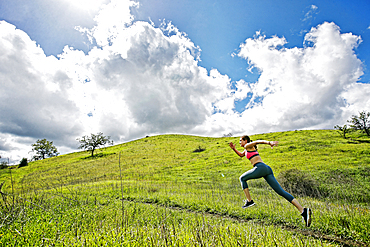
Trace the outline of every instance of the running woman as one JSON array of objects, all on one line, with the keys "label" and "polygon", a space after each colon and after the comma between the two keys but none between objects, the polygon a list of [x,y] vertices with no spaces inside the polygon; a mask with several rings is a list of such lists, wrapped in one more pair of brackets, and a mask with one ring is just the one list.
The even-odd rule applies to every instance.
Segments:
[{"label": "running woman", "polygon": [[230,148],[234,150],[236,154],[242,157],[246,156],[250,161],[253,166],[253,168],[240,176],[241,185],[247,199],[245,204],[242,208],[247,208],[255,205],[250,195],[248,186],[247,181],[251,179],[255,179],[263,177],[266,181],[273,189],[276,193],[283,197],[288,201],[294,205],[300,212],[304,220],[307,227],[309,227],[311,223],[311,218],[312,210],[309,208],[303,208],[297,200],[290,194],[283,189],[278,182],[274,176],[271,168],[263,162],[257,150],[257,144],[267,144],[271,146],[271,148],[278,145],[278,141],[270,141],[262,140],[252,141],[249,136],[244,135],[240,139],[240,146],[244,147],[245,151],[241,152],[236,149],[236,145],[231,142],[229,144]]}]

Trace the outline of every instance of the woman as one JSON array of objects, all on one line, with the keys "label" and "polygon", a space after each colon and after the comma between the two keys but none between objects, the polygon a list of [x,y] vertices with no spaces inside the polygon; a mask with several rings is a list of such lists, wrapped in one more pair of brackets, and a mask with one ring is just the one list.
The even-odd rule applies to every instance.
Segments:
[{"label": "woman", "polygon": [[235,152],[235,153],[241,157],[245,156],[249,159],[253,166],[253,169],[250,170],[241,175],[239,178],[244,192],[247,199],[245,205],[242,207],[245,208],[255,205],[250,195],[248,186],[247,181],[251,179],[255,179],[263,177],[266,181],[273,189],[274,191],[294,205],[300,212],[305,222],[307,227],[309,227],[311,223],[311,218],[312,210],[309,208],[303,208],[297,200],[290,194],[283,189],[278,182],[274,176],[271,168],[265,164],[263,162],[257,150],[257,144],[267,144],[271,146],[271,148],[278,145],[278,141],[272,141],[260,140],[254,141],[250,140],[249,136],[244,135],[240,139],[240,146],[244,147],[245,151],[241,152],[236,149],[234,144],[230,141],[229,145]]}]

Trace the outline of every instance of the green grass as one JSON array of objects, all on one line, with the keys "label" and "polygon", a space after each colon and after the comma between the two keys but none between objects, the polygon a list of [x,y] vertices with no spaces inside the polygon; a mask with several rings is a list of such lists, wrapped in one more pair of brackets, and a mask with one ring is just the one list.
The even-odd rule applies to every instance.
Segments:
[{"label": "green grass", "polygon": [[[153,204],[145,204],[134,202],[124,202],[124,215],[122,215],[122,203],[116,200],[105,200],[100,198],[89,201],[84,201],[72,199],[44,198],[48,203],[43,203],[45,208],[33,207],[31,203],[26,203],[15,221],[9,226],[1,237],[1,244],[28,246],[79,246],[83,245],[90,246],[119,245],[128,246],[233,246],[263,245],[267,246],[276,244],[282,246],[309,246],[314,245],[333,246],[309,237],[285,231],[281,228],[270,225],[262,225],[253,221],[247,222],[238,221],[230,218],[218,217],[206,214],[166,208]],[[25,224],[25,220],[31,222]]]},{"label": "green grass", "polygon": [[258,149],[264,162],[273,168],[276,178],[304,205],[314,209],[314,221],[310,228],[305,227],[297,210],[271,190],[263,179],[249,181],[252,196],[257,205],[246,210],[241,209],[243,194],[238,179],[241,174],[251,168],[249,161],[238,157],[228,146],[229,141],[239,143],[239,137],[223,138],[213,138],[177,135],[164,135],[151,137],[99,150],[97,157],[91,158],[87,152],[79,152],[29,163],[27,167],[0,170],[0,182],[5,182],[2,191],[8,193],[1,198],[0,233],[1,242],[16,245],[80,245],[171,246],[236,246],[240,244],[244,246],[305,246],[370,244],[368,233],[370,226],[370,156],[369,147],[370,139],[355,132],[347,139],[343,139],[336,131],[326,130],[269,133],[252,136],[253,140],[261,139],[278,140],[280,145],[272,150],[266,145],[259,145]]}]

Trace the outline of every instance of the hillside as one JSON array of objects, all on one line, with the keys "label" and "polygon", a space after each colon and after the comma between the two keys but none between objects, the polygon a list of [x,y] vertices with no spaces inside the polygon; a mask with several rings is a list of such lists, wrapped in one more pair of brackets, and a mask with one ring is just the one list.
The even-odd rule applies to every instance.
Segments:
[{"label": "hillside", "polygon": [[[232,138],[212,138],[176,135],[161,135],[147,138],[99,150],[95,158],[91,158],[87,152],[74,153],[30,163],[28,167],[13,170],[14,188],[18,189],[23,185],[35,189],[60,184],[66,185],[90,181],[100,181],[119,180],[119,156],[121,154],[122,176],[127,179],[155,181],[178,181],[180,174],[182,183],[198,181],[203,183],[228,180],[238,182],[239,175],[251,167],[247,160],[238,158],[228,147],[229,142],[239,143],[239,137]],[[259,151],[265,163],[272,167],[277,178],[281,172],[296,168],[315,180],[321,191],[348,199],[352,197],[362,202],[370,202],[369,184],[370,180],[370,153],[369,142],[366,138],[344,139],[339,136],[336,131],[327,130],[317,131],[300,131],[272,133],[252,136],[252,139],[280,140],[279,146],[272,151],[269,146],[259,145]],[[8,171],[3,170],[0,177],[0,182],[9,179]],[[206,150],[202,152],[195,152],[199,147]],[[350,192],[346,188],[348,183],[352,185]],[[10,183],[6,183],[5,188],[10,188]],[[341,192],[335,188],[343,187]]]},{"label": "hillside", "polygon": [[[295,209],[277,195],[273,193],[263,179],[250,181],[251,192],[258,206],[247,210],[241,210],[243,196],[238,179],[240,175],[251,167],[248,161],[235,155],[228,145],[230,141],[238,143],[240,137],[214,138],[178,135],[160,135],[146,138],[102,149],[93,158],[86,152],[78,152],[29,163],[29,166],[15,169],[5,169],[0,171],[0,183],[5,182],[2,191],[10,195],[15,194],[23,204],[32,203],[40,206],[53,208],[55,198],[69,198],[79,202],[77,208],[98,205],[108,205],[122,201],[122,213],[125,214],[122,197],[127,203],[153,203],[169,208],[176,208],[230,217],[242,220],[257,221],[266,226],[271,224],[291,229],[301,229],[300,234],[306,231]],[[314,209],[315,221],[307,235],[321,239],[329,239],[341,243],[362,244],[370,242],[366,232],[370,227],[370,147],[370,139],[355,133],[348,139],[341,138],[335,130],[315,130],[313,131],[295,131],[271,133],[251,136],[253,140],[262,139],[280,141],[279,146],[273,149],[266,145],[259,145],[258,149],[265,163],[272,167],[276,176],[282,185],[303,203]],[[11,232],[17,220],[16,216],[13,222],[1,226],[5,235]],[[17,203],[3,197],[2,206],[9,209]],[[40,196],[49,206],[40,205]]]}]

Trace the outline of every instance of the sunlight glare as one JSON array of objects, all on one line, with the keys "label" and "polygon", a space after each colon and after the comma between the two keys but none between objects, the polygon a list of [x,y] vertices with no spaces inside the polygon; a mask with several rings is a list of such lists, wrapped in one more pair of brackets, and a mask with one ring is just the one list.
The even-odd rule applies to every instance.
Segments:
[{"label": "sunlight glare", "polygon": [[93,11],[98,11],[104,3],[105,4],[109,2],[108,0],[64,0],[66,1],[72,6],[80,10]]}]

